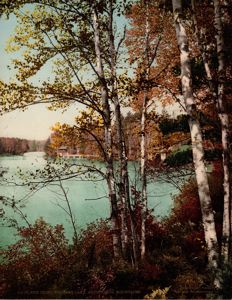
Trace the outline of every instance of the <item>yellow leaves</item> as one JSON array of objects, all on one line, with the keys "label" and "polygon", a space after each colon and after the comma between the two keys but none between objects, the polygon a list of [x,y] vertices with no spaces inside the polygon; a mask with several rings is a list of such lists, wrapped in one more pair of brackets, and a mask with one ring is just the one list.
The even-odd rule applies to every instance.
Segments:
[{"label": "yellow leaves", "polygon": [[48,106],[48,110],[52,111],[56,111],[57,110],[62,109],[62,112],[66,111],[66,110],[70,104],[68,101],[56,100],[58,101],[53,102],[52,104]]},{"label": "yellow leaves", "polygon": [[117,83],[118,83],[117,90],[119,96],[122,97],[124,106],[125,105],[128,105],[128,99],[132,94],[132,89],[134,90],[132,86],[135,84],[131,81],[133,80],[129,78],[127,73],[123,72],[125,73],[119,75]]},{"label": "yellow leaves", "polygon": [[102,128],[103,126],[103,120],[102,116],[97,113],[97,112],[90,108],[87,108],[87,109],[80,112],[80,113],[76,118],[76,122],[78,125],[78,126],[91,130],[95,128]]},{"label": "yellow leaves", "polygon": [[46,17],[49,16],[49,12],[45,10],[45,8],[43,6],[39,5],[37,5],[35,10],[31,13],[32,18],[37,21],[41,21],[42,20]]},{"label": "yellow leaves", "polygon": [[171,286],[165,288],[163,289],[159,289],[161,288],[152,291],[150,294],[145,295],[144,299],[168,299],[167,296],[168,291],[170,290]]},{"label": "yellow leaves", "polygon": [[27,107],[28,104],[34,102],[36,99],[36,94],[37,90],[32,85],[25,83],[25,82],[20,85],[14,82],[12,82],[8,84],[1,82],[0,93],[1,105],[1,109],[0,111],[1,113],[13,110],[19,108],[23,108]]},{"label": "yellow leaves", "polygon": [[67,124],[63,124],[57,123],[52,127],[51,141],[50,148],[56,150],[62,146],[64,146],[70,149],[79,149],[80,152],[86,153],[91,155],[96,154],[96,156],[100,156],[98,146],[94,137],[93,136],[97,137],[100,141],[103,136],[103,132],[102,128],[97,127],[102,122],[98,115],[91,114],[91,110],[86,111],[82,111],[76,119],[76,124],[78,125],[71,126]]},{"label": "yellow leaves", "polygon": [[61,124],[58,122],[54,124],[51,129],[52,131],[51,139],[51,143],[50,147],[53,149],[56,149],[63,145],[65,145],[68,143],[67,139],[68,135],[67,132],[70,127],[69,125],[65,124]]},{"label": "yellow leaves", "polygon": [[61,129],[61,125],[60,122],[58,122],[54,124],[51,128],[52,131],[59,131]]},{"label": "yellow leaves", "polygon": [[25,58],[29,57],[30,53],[31,52],[27,49],[25,50],[24,50],[22,54]]},{"label": "yellow leaves", "polygon": [[14,45],[14,41],[15,37],[14,36],[10,36],[10,38],[8,40],[5,48],[6,52],[10,53],[11,52],[15,52],[19,50],[20,50],[21,47],[19,45],[15,44]]}]

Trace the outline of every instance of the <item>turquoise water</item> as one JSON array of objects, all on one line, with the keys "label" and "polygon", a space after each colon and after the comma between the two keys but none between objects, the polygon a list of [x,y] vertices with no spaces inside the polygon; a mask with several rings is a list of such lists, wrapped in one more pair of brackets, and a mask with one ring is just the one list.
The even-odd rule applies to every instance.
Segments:
[{"label": "turquoise water", "polygon": [[[22,210],[27,216],[29,223],[34,222],[37,218],[42,217],[52,225],[59,224],[63,224],[68,237],[71,238],[73,231],[68,217],[64,210],[60,208],[60,204],[67,210],[67,206],[64,200],[64,196],[61,189],[58,185],[51,185],[51,184],[31,195],[28,187],[24,186],[17,186],[13,185],[9,186],[1,182],[0,189],[0,195],[7,196],[16,200],[22,199],[25,206]],[[107,198],[107,189],[105,181],[100,180],[94,181],[90,180],[70,179],[63,182],[72,210],[75,216],[78,231],[88,223],[95,221],[96,219],[109,217],[110,213],[110,209],[109,202]],[[172,185],[165,182],[154,182],[148,183],[148,204],[150,208],[155,208],[154,214],[158,216],[163,216],[167,215],[171,208],[172,204],[172,196],[178,192]],[[18,167],[23,171],[29,171],[44,167],[46,164],[43,153],[36,152],[32,153],[28,153],[23,156],[4,156],[0,158],[1,168],[9,170],[6,178],[13,176],[13,181],[19,182],[17,173]],[[4,246],[16,241],[15,230],[11,228],[2,227],[0,234],[1,245]],[[138,183],[138,163],[129,163],[130,180],[133,185]],[[12,209],[7,208],[7,216],[14,217],[19,221],[21,225],[25,225],[24,221],[20,219],[18,215],[14,213]],[[82,164],[92,165],[92,162],[84,159],[75,159],[75,162]],[[101,162],[93,162],[96,167],[104,170],[104,164]]]}]

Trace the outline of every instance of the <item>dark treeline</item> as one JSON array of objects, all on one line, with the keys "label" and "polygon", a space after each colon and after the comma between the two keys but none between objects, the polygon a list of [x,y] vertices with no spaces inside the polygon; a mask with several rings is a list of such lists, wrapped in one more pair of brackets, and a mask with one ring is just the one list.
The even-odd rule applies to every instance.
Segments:
[{"label": "dark treeline", "polygon": [[23,139],[6,137],[0,137],[0,154],[7,154],[18,155],[22,154],[26,152],[33,151],[43,151],[44,147],[45,141],[40,141]]}]

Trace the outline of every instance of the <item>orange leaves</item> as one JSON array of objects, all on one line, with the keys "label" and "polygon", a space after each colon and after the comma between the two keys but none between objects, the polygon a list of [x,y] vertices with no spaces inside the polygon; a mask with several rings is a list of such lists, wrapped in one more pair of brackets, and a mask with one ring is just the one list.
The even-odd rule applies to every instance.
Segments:
[{"label": "orange leaves", "polygon": [[[145,36],[146,26],[144,17],[146,14],[146,9],[144,5],[140,4],[134,4],[132,7],[131,13],[127,16],[130,21],[131,29],[127,31],[127,37],[126,44],[129,49],[130,57],[130,63],[138,62],[142,64],[145,58],[144,48],[145,42]],[[149,31],[150,40],[149,47],[149,54],[151,57],[155,49],[160,32],[160,20],[159,16],[161,12],[155,5],[151,4],[149,7],[149,17],[148,15]],[[157,26],[153,26],[154,24],[158,24]]]},{"label": "orange leaves", "polygon": [[80,112],[76,119],[76,124],[73,126],[67,124],[63,124],[57,123],[52,127],[53,132],[51,138],[50,148],[56,151],[62,146],[66,147],[66,150],[71,152],[78,149],[79,154],[91,155],[95,154],[96,157],[102,157],[101,149],[100,144],[103,143],[104,132],[102,116],[97,113],[91,109],[87,109]]},{"label": "orange leaves", "polygon": [[[147,10],[145,6],[141,4],[137,4],[133,5],[132,10],[128,17],[130,21],[131,28],[128,32],[126,43],[129,50],[131,63],[135,64],[136,70],[136,83],[137,87],[134,93],[134,99],[132,103],[133,108],[137,110],[142,107],[143,96],[145,88],[148,93],[148,99],[164,104],[164,105],[172,103],[175,99],[174,95],[179,92],[179,73],[174,71],[179,63],[178,49],[175,37],[175,33],[173,25],[172,14],[159,7],[157,3],[151,3],[149,2]],[[146,82],[144,73],[148,71]],[[147,18],[147,24],[145,20],[145,14]],[[148,35],[145,31],[148,30]],[[147,40],[144,38],[147,35]]]},{"label": "orange leaves", "polygon": [[[128,150],[128,155],[131,160],[135,159],[139,159],[140,155],[140,143],[138,143],[138,140],[140,140],[141,134],[140,116],[139,112],[134,114],[128,114],[125,118],[123,122]],[[147,119],[148,119],[146,128],[147,142],[146,146],[149,157],[153,157],[152,156],[156,150],[155,148],[159,147],[162,145],[163,141],[163,136],[156,123],[157,123],[157,119],[155,113],[151,113],[147,115]]]},{"label": "orange leaves", "polygon": [[172,147],[172,151],[173,150],[175,149],[175,145],[178,148],[181,143],[186,144],[187,144],[190,139],[190,133],[181,131],[177,131],[169,134],[165,136],[164,142],[167,146]]},{"label": "orange leaves", "polygon": [[63,146],[74,148],[77,145],[80,138],[80,133],[79,135],[78,130],[76,130],[74,126],[71,126],[67,124],[63,124],[57,123],[52,127],[53,132],[51,136],[51,142],[50,147],[56,150],[60,147]]}]

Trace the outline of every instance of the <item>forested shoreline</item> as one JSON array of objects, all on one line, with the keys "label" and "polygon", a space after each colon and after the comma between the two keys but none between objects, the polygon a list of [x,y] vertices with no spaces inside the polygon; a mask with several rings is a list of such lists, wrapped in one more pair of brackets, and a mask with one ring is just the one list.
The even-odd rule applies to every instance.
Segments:
[{"label": "forested shoreline", "polygon": [[5,155],[3,154],[12,155],[19,155],[23,154],[27,152],[38,151],[44,151],[45,143],[45,141],[41,141],[22,139],[18,138],[0,137],[0,155]]},{"label": "forested shoreline", "polygon": [[[83,0],[79,1],[47,0],[1,0],[0,14],[17,20],[17,27],[10,38],[6,49],[17,56],[11,63],[13,80],[0,81],[1,113],[26,109],[37,104],[48,105],[48,109],[63,112],[68,109],[76,109],[76,118],[69,123],[58,122],[53,126],[50,138],[46,142],[45,151],[48,155],[44,168],[25,172],[19,169],[19,181],[8,180],[8,184],[15,186],[27,186],[30,191],[26,198],[40,190],[54,185],[60,188],[56,201],[73,228],[73,238],[71,242],[67,240],[62,223],[53,226],[41,218],[31,224],[28,220],[23,199],[1,196],[3,220],[18,231],[19,241],[3,250],[1,269],[2,295],[7,298],[27,297],[90,298],[141,298],[149,299],[166,298],[231,298],[232,263],[231,124],[232,91],[231,87],[232,71],[232,2],[225,0],[182,1],[178,0]],[[87,181],[104,181],[110,213],[108,219],[97,221],[80,232],[69,199],[69,190],[64,184],[66,180]],[[162,219],[156,218],[148,207],[148,182],[160,180],[171,182],[179,190],[170,215]],[[61,159],[65,154],[95,157],[105,164],[103,168],[96,166],[92,160]],[[131,181],[128,162],[135,159],[140,167],[136,172],[137,182]],[[30,146],[18,140],[20,151]],[[20,217],[24,225],[18,225],[15,215]],[[7,184],[7,178],[3,172],[2,181]],[[8,215],[10,209],[14,217]]]}]

